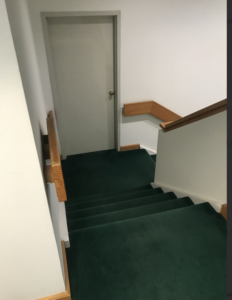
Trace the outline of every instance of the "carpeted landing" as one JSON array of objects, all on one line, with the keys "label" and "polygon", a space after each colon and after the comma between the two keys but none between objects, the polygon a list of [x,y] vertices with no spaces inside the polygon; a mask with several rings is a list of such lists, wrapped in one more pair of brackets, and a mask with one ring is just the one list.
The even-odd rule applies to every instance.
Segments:
[{"label": "carpeted landing", "polygon": [[68,156],[67,159],[62,161],[62,167],[64,176],[68,199],[89,195],[104,193],[119,190],[135,188],[148,184],[154,181],[154,176],[155,164],[151,157],[147,153],[145,149],[131,151],[119,152],[115,150],[102,151],[77,155]]},{"label": "carpeted landing", "polygon": [[149,182],[154,181],[155,157],[150,157],[145,150],[138,150],[123,152],[112,150],[67,157],[62,163],[65,181],[68,191],[69,199],[66,204],[66,208],[71,248],[66,248],[71,289],[72,300],[170,300],[204,300],[213,299],[217,300],[226,298],[226,221],[207,203],[194,205],[189,197],[179,198],[172,192],[166,193],[160,188],[153,189]]}]

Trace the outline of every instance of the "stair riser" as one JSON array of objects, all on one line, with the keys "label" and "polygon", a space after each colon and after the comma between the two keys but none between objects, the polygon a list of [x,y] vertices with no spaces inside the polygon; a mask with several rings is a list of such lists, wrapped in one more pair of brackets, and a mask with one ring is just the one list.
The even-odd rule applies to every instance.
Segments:
[{"label": "stair riser", "polygon": [[186,197],[185,198],[177,199],[163,202],[144,206],[130,209],[126,209],[122,211],[109,213],[92,217],[84,218],[68,222],[68,228],[69,232],[86,228],[105,224],[140,217],[147,215],[154,214],[174,209],[176,209],[193,205],[193,203],[190,198]]},{"label": "stair riser", "polygon": [[78,202],[78,203],[92,201],[90,200],[95,200],[105,198],[113,197],[119,195],[119,196],[122,195],[130,194],[136,192],[140,192],[144,191],[151,190],[153,189],[151,185],[150,184],[148,185],[137,188],[125,190],[121,190],[119,191],[117,190],[112,192],[99,194],[95,195],[88,196],[75,198],[73,199],[68,199],[67,203],[66,201],[66,206],[72,205]]},{"label": "stair riser", "polygon": [[68,221],[74,220],[75,219],[88,217],[92,216],[121,210],[141,206],[152,204],[177,198],[174,193],[170,192],[171,193],[167,193],[153,196],[149,196],[141,198],[124,201],[117,203],[110,204],[106,205],[103,205],[86,209],[82,209],[80,210],[67,212],[67,217]]},{"label": "stair riser", "polygon": [[142,198],[140,197],[150,196],[154,195],[163,194],[163,193],[162,189],[158,188],[157,189],[153,189],[146,191],[129,194],[116,196],[116,197],[105,198],[97,200],[86,202],[84,202],[66,207],[66,211],[68,212],[72,211],[94,207],[104,205],[125,201],[133,199]]}]

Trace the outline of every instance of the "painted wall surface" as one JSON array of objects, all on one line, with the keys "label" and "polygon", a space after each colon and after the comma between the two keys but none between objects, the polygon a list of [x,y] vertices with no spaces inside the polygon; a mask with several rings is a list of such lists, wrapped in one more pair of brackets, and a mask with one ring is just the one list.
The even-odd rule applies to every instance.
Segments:
[{"label": "painted wall surface", "polygon": [[5,0],[0,0],[0,34],[1,38],[0,57],[0,163],[0,234],[1,238],[0,257],[0,283],[1,299],[10,300],[30,300],[61,292],[65,289],[61,266],[57,249],[42,176],[31,125],[21,80],[5,4]]},{"label": "painted wall surface", "polygon": [[[47,129],[46,120],[48,111],[54,110],[52,98],[45,98],[42,87],[40,77],[35,49],[29,15],[28,8],[26,0],[19,1],[7,0],[7,9],[16,52],[25,95],[35,142],[42,173],[43,176],[44,161],[42,153],[41,135],[47,133]],[[63,240],[69,240],[65,234],[66,239],[64,239],[64,234],[57,230],[57,226],[60,227],[62,232],[67,230],[66,217],[65,211],[57,199],[56,192],[54,192],[54,188],[46,188],[48,202],[57,244],[61,264],[63,269],[63,259],[60,241]]]},{"label": "painted wall surface", "polygon": [[46,120],[47,112],[54,109],[53,103],[50,98],[46,98],[43,89],[40,78],[39,68],[35,48],[28,10],[27,1],[25,0],[16,1],[12,0],[7,0],[6,3],[15,47],[21,75],[24,91],[25,94],[32,127],[38,155],[42,169],[43,162],[42,161],[42,155],[41,134],[47,133]]},{"label": "painted wall surface", "polygon": [[53,227],[56,240],[57,247],[59,254],[62,269],[64,278],[65,278],[64,273],[64,267],[62,249],[61,245],[61,241],[65,241],[65,243],[69,245],[69,240],[67,224],[65,208],[64,202],[59,202],[58,198],[57,197],[56,188],[54,183],[47,183],[46,187],[48,199],[48,201]]},{"label": "painted wall surface", "polygon": [[[126,103],[149,100],[153,100],[182,116],[186,115],[207,106],[226,98],[226,0],[220,0],[175,0],[147,0],[135,2],[131,0],[124,1],[120,0],[28,0],[31,22],[42,88],[46,101],[52,103],[52,97],[43,36],[41,23],[40,12],[94,11],[121,10],[121,107]],[[146,116],[135,124],[135,119],[129,117],[125,121],[122,117],[121,130],[121,144],[141,143],[149,148],[156,149],[158,130],[149,120],[145,120]],[[154,138],[151,138],[150,132],[154,132]]]},{"label": "painted wall surface", "polygon": [[199,121],[165,133],[160,128],[158,143],[158,151],[156,165],[155,180],[155,184],[179,191],[187,195],[191,195],[202,200],[217,202],[222,204],[227,202],[227,115],[226,111]]}]

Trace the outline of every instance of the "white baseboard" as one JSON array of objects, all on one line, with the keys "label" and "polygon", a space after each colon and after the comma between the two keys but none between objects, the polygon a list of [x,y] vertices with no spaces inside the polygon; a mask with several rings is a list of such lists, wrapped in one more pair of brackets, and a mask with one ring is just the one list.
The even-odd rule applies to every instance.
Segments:
[{"label": "white baseboard", "polygon": [[140,145],[140,149],[145,149],[148,153],[150,155],[156,155],[157,153],[155,150],[148,148],[144,146]]},{"label": "white baseboard", "polygon": [[163,185],[158,183],[151,183],[152,187],[155,188],[160,187],[165,193],[167,192],[171,192],[175,193],[175,195],[179,198],[186,197],[190,197],[194,204],[201,204],[199,203],[209,202],[211,206],[216,210],[214,211],[220,212],[222,204],[218,202],[203,198],[198,198],[200,197],[189,193],[187,195],[186,192],[166,186]]}]

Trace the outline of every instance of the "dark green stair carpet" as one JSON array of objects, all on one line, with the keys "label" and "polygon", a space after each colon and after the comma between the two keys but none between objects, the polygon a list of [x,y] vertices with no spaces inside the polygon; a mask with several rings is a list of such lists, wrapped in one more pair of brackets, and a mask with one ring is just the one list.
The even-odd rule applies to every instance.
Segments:
[{"label": "dark green stair carpet", "polygon": [[121,152],[114,150],[103,151],[70,156],[66,160],[62,160],[62,166],[68,199],[84,196],[109,192],[126,189],[136,188],[154,182],[154,174],[155,166],[152,161],[146,150],[142,149],[137,150]]},{"label": "dark green stair carpet", "polygon": [[156,155],[149,156],[146,150],[139,150],[120,152],[113,150],[104,151],[70,156],[62,161],[62,165],[68,198],[66,205],[66,210],[71,248],[67,249],[67,254],[72,300],[114,300],[118,299],[133,300],[187,300],[224,299],[226,295],[226,221],[207,203],[194,205],[190,198],[186,197],[178,199],[174,193],[165,193],[159,188],[153,189],[149,183],[154,181]]},{"label": "dark green stair carpet", "polygon": [[67,206],[66,211],[68,212],[73,211],[79,209],[83,209],[97,206],[104,205],[112,203],[120,202],[132,199],[140,198],[142,197],[160,194],[164,193],[162,192],[164,191],[160,188],[155,188],[157,189],[150,189],[146,191],[142,191],[133,193],[129,193],[124,195],[119,195],[114,197],[110,197],[94,200],[85,202],[77,203],[79,202],[79,199],[76,200],[77,202]]},{"label": "dark green stair carpet", "polygon": [[69,233],[71,248],[66,249],[69,270],[72,300],[121,300],[213,300],[226,299],[226,248],[226,221],[207,203],[181,208],[123,221],[120,221],[71,232]]},{"label": "dark green stair carpet", "polygon": [[96,195],[94,194],[90,196],[81,197],[69,199],[68,200],[66,203],[66,205],[67,207],[74,204],[86,202],[90,202],[90,201],[104,198],[108,198],[118,196],[129,194],[146,191],[150,191],[153,190],[151,184],[147,184],[149,185],[145,185],[138,188],[129,189],[123,190],[119,190],[107,193],[96,194]]},{"label": "dark green stair carpet", "polygon": [[111,203],[103,205],[90,207],[90,208],[75,210],[70,211],[66,212],[68,221],[75,219],[89,217],[95,215],[102,214],[114,211],[118,211],[121,210],[149,204],[157,203],[163,201],[169,200],[177,198],[175,194],[172,192],[168,192],[170,193],[166,193],[150,195],[135,198],[123,199],[124,201],[116,202]]},{"label": "dark green stair carpet", "polygon": [[156,163],[156,155],[150,155],[150,156],[155,163]]},{"label": "dark green stair carpet", "polygon": [[192,201],[188,196],[183,198],[166,201],[155,203],[137,207],[116,211],[84,218],[77,219],[68,221],[68,228],[69,232],[82,229],[84,228],[96,226],[113,222],[125,220],[139,217],[147,215],[154,214],[169,210],[172,210],[183,207],[193,205]]}]

